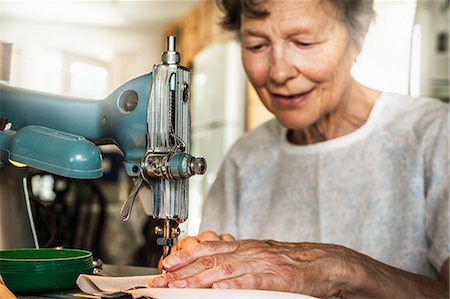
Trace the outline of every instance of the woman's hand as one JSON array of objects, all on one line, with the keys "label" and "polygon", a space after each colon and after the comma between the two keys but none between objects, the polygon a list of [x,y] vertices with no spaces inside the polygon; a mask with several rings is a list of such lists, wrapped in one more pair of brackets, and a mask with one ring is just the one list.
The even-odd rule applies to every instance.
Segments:
[{"label": "woman's hand", "polygon": [[191,247],[187,247],[168,256],[163,262],[168,272],[152,279],[148,284],[153,287],[206,288],[260,289],[292,292],[327,298],[334,296],[345,298],[448,298],[448,259],[443,266],[443,281],[438,281],[422,275],[415,274],[398,269],[342,246],[316,243],[284,243],[273,241],[242,240],[238,241],[203,241],[197,239],[198,243],[192,240]]},{"label": "woman's hand", "polygon": [[185,248],[170,255],[163,262],[164,266],[168,272],[150,281],[148,285],[156,287],[224,288],[257,289],[275,290],[302,293],[322,297],[330,297],[334,295],[340,295],[345,286],[345,282],[351,279],[346,275],[353,272],[350,261],[358,256],[356,252],[340,246],[322,244],[300,243],[283,243],[272,241],[243,240],[239,241],[203,241],[198,238],[195,246],[195,240],[190,240],[189,244],[194,246]]}]

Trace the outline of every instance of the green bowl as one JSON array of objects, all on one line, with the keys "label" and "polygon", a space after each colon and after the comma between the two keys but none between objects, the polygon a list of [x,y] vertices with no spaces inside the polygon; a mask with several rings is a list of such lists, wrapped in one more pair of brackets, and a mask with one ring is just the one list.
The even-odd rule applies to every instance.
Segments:
[{"label": "green bowl", "polygon": [[93,269],[92,258],[92,253],[86,250],[72,249],[14,249],[0,251],[0,273],[9,289],[13,292],[18,293],[29,293],[48,292],[72,289],[76,289],[76,279],[81,274],[92,274]]}]

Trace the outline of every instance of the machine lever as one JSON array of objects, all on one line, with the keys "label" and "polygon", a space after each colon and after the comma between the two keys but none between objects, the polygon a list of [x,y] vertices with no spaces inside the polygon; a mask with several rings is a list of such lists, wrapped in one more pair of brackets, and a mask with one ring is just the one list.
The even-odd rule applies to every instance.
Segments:
[{"label": "machine lever", "polygon": [[137,196],[144,185],[144,181],[142,177],[140,177],[134,186],[129,195],[127,199],[124,203],[121,209],[120,214],[121,217],[123,221],[127,221],[131,215],[132,208],[136,199]]}]

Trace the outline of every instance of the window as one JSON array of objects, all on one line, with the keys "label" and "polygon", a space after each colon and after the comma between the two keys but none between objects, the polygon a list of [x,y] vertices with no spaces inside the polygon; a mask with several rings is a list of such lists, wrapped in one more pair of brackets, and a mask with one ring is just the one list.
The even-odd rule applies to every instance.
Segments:
[{"label": "window", "polygon": [[70,64],[70,95],[77,96],[93,98],[103,98],[107,94],[108,90],[108,74],[107,70],[103,67],[95,65],[79,62],[75,62]]},{"label": "window", "polygon": [[359,82],[368,86],[379,90],[404,94],[408,94],[410,80],[409,76],[410,68],[411,42],[412,26],[413,28],[416,6],[416,1],[390,1],[376,0],[374,4],[376,15],[375,22],[370,29],[366,37],[363,49],[352,69],[352,73]]},{"label": "window", "polygon": [[24,47],[21,45],[13,45],[11,68],[11,76],[10,81],[11,85],[40,91],[86,98],[91,99],[102,99],[106,97],[110,90],[110,82],[109,63],[95,58],[79,54],[61,51],[62,50],[41,47],[36,45]]}]

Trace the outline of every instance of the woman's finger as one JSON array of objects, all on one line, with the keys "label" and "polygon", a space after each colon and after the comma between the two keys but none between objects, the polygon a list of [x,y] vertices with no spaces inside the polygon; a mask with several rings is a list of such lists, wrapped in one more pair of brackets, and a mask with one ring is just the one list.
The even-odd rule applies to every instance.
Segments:
[{"label": "woman's finger", "polygon": [[220,240],[218,234],[213,231],[206,231],[202,232],[198,235],[196,237],[200,242],[209,241],[216,241]]},{"label": "woman's finger", "polygon": [[[157,287],[167,287],[170,283],[188,278],[218,266],[226,262],[230,259],[229,256],[223,255],[215,255],[211,256],[200,257],[192,263],[178,270],[172,272],[168,272],[152,279],[149,283],[150,286]],[[204,285],[209,284],[209,288],[214,280],[210,283],[201,283]]]},{"label": "woman's finger", "polygon": [[188,236],[182,239],[179,244],[178,247],[173,247],[172,253],[178,250],[191,247],[196,245],[201,242],[208,241],[216,241],[220,240],[227,241],[232,241],[236,240],[232,235],[227,233],[219,235],[212,231],[205,231],[196,236]]},{"label": "woman's finger", "polygon": [[272,290],[282,290],[282,284],[278,276],[272,273],[258,273],[252,272],[240,276],[227,279],[217,282],[212,285],[212,288],[225,289],[249,289]]},{"label": "woman's finger", "polygon": [[206,241],[200,243],[196,246],[180,250],[170,255],[163,261],[163,265],[167,270],[171,272],[176,270],[193,262],[201,257],[219,254],[225,253],[229,253],[235,251],[239,245],[238,241],[225,242],[219,241]]},{"label": "woman's finger", "polygon": [[243,275],[249,270],[246,263],[230,262],[223,262],[216,266],[192,276],[190,276],[184,279],[176,280],[167,285],[171,288],[210,288],[213,284],[229,278],[236,277]]},{"label": "woman's finger", "polygon": [[197,245],[201,242],[195,237],[191,237],[189,236],[184,238],[179,242],[178,247],[173,247],[177,249],[174,251],[172,251],[172,253],[178,250],[180,250],[186,248],[192,247]]},{"label": "woman's finger", "polygon": [[[260,271],[260,261],[253,260],[244,262],[238,261],[228,255],[219,255],[215,256],[201,258],[192,264],[193,266],[197,263],[204,264],[200,267],[207,270],[197,272],[195,275],[186,274],[184,278],[180,278],[169,283],[168,286],[174,288],[210,288],[215,283],[235,277],[238,277],[250,272],[256,272]],[[180,272],[186,268],[183,268],[175,272]],[[208,258],[211,259],[207,262]]]},{"label": "woman's finger", "polygon": [[[177,251],[182,249],[191,247],[195,246],[201,242],[195,237],[192,237],[188,236],[182,239],[181,239],[178,245],[179,246],[172,246],[171,249],[171,254]],[[158,262],[158,268],[161,272],[164,269],[163,264],[163,257],[161,257]]]},{"label": "woman's finger", "polygon": [[233,235],[232,235],[228,233],[224,233],[224,234],[219,235],[219,239],[223,241],[234,241],[236,240]]}]

